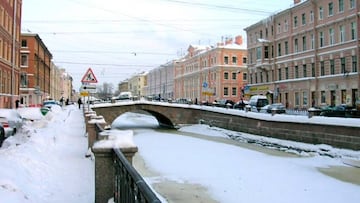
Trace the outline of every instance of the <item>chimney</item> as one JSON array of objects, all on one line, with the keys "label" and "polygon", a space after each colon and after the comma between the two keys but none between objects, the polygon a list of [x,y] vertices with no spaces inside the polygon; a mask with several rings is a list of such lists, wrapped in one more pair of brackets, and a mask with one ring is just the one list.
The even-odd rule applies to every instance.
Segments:
[{"label": "chimney", "polygon": [[294,5],[300,3],[302,1],[300,0],[294,0]]},{"label": "chimney", "polygon": [[244,44],[243,43],[243,40],[241,35],[239,35],[235,37],[235,44],[240,45]]},{"label": "chimney", "polygon": [[230,37],[226,39],[225,44],[225,45],[232,44],[233,40],[231,37]]}]

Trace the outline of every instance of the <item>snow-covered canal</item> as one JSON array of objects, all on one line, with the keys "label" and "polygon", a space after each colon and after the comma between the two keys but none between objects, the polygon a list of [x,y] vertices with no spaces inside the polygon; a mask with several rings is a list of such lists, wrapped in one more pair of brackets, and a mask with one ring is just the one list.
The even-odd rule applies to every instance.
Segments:
[{"label": "snow-covered canal", "polygon": [[[137,126],[146,127],[135,130],[134,140],[139,149],[134,161],[134,165],[144,177],[162,197],[164,202],[224,202],[228,203],[237,202],[300,202],[358,202],[360,198],[360,168],[353,167],[343,163],[344,159],[352,159],[358,161],[360,157],[360,151],[344,150],[325,145],[312,145],[266,138],[202,125],[183,126],[179,131],[151,129],[158,124],[153,117],[131,113],[127,113],[118,118],[112,126],[136,128]],[[266,147],[245,143],[248,139],[255,143],[268,143]]]}]

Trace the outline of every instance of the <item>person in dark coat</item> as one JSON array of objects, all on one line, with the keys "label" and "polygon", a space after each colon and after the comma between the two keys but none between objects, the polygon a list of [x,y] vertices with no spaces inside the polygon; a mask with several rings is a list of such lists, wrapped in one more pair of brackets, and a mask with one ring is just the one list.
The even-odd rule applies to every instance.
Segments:
[{"label": "person in dark coat", "polygon": [[78,100],[78,106],[80,110],[82,102],[81,98],[80,97]]}]

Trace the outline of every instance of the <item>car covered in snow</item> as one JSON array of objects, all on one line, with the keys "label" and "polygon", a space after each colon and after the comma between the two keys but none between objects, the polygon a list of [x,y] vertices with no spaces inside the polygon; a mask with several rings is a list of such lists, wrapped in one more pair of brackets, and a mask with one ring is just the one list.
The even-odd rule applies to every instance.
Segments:
[{"label": "car covered in snow", "polygon": [[8,137],[15,134],[17,131],[21,129],[24,121],[23,120],[19,113],[18,113],[16,109],[14,109],[0,108],[0,123],[1,123],[3,128],[4,128],[5,133],[5,137]]}]

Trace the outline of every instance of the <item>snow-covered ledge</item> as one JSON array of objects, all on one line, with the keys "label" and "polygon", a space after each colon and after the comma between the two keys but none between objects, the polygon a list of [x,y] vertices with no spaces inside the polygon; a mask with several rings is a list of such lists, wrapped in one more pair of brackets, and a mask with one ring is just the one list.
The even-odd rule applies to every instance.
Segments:
[{"label": "snow-covered ledge", "polygon": [[88,148],[91,148],[96,140],[97,138],[96,126],[94,125],[99,124],[103,129],[106,125],[106,123],[105,119],[101,116],[100,116],[95,115],[91,116],[89,121],[88,122],[87,128],[88,138]]},{"label": "snow-covered ledge", "polygon": [[95,202],[107,202],[114,194],[115,169],[114,162],[114,149],[120,149],[131,165],[132,163],[132,159],[138,149],[133,140],[133,132],[129,130],[119,131],[121,130],[105,130],[100,132],[98,137],[101,138],[95,142],[92,147],[93,152],[95,157]]}]

